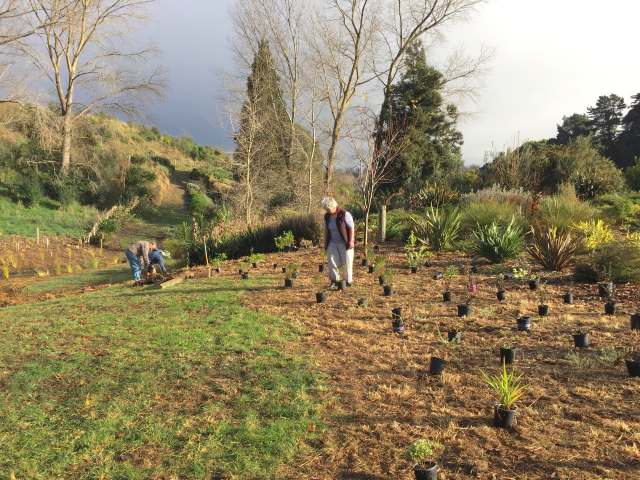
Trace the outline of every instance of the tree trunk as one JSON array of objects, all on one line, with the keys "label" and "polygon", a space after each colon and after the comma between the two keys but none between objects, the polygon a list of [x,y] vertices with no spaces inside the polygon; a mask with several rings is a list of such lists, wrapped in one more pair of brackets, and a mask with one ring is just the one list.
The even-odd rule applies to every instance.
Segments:
[{"label": "tree trunk", "polygon": [[334,167],[335,157],[337,150],[337,146],[340,134],[340,127],[342,115],[338,115],[334,120],[334,124],[331,135],[331,144],[327,156],[326,172],[325,177],[324,193],[328,195],[330,193]]},{"label": "tree trunk", "polygon": [[379,244],[385,243],[386,235],[386,205],[379,206],[378,231],[378,237],[377,239]]},{"label": "tree trunk", "polygon": [[363,240],[364,238],[364,247],[366,247],[368,243],[368,239],[369,221],[369,210],[371,209],[366,209],[365,212],[365,230]]},{"label": "tree trunk", "polygon": [[63,131],[62,154],[62,161],[61,166],[63,174],[67,173],[70,166],[71,147],[72,139],[72,126],[71,109],[67,109],[67,111],[64,117]]}]

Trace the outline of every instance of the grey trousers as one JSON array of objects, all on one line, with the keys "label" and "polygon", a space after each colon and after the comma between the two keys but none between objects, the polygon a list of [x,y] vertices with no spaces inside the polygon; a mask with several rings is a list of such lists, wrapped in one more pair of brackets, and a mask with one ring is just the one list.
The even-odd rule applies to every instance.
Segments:
[{"label": "grey trousers", "polygon": [[342,279],[349,283],[352,283],[353,262],[355,249],[347,249],[344,243],[337,243],[329,242],[327,249],[327,255],[329,271],[329,279],[332,281],[337,281],[339,274],[338,267],[341,263],[343,266],[343,277]]}]

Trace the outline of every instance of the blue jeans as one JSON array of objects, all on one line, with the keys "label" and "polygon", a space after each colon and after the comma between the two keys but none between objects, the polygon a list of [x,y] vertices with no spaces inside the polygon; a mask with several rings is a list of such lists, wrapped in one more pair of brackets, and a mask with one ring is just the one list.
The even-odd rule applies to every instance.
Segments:
[{"label": "blue jeans", "polygon": [[133,276],[133,281],[138,281],[141,279],[142,265],[140,260],[138,256],[132,253],[128,250],[126,250],[125,253],[130,264]]}]

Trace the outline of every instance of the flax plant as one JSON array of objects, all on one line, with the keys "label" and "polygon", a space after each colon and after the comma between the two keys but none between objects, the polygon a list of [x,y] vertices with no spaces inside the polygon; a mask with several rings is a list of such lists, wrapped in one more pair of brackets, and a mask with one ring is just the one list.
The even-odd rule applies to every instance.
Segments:
[{"label": "flax plant", "polygon": [[514,378],[514,372],[507,373],[505,362],[503,358],[503,370],[500,375],[495,375],[489,376],[480,370],[484,379],[490,387],[491,387],[498,393],[500,405],[507,410],[512,410],[513,404],[524,395],[524,390],[528,385],[521,385],[521,380],[522,374]]}]

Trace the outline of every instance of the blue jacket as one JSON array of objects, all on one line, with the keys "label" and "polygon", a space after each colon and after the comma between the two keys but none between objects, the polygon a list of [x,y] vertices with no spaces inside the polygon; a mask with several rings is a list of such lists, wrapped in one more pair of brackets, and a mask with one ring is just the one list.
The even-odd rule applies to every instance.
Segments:
[{"label": "blue jacket", "polygon": [[163,272],[167,272],[163,262],[162,251],[163,250],[157,249],[156,250],[150,251],[148,255],[150,265],[157,264],[159,265]]}]

